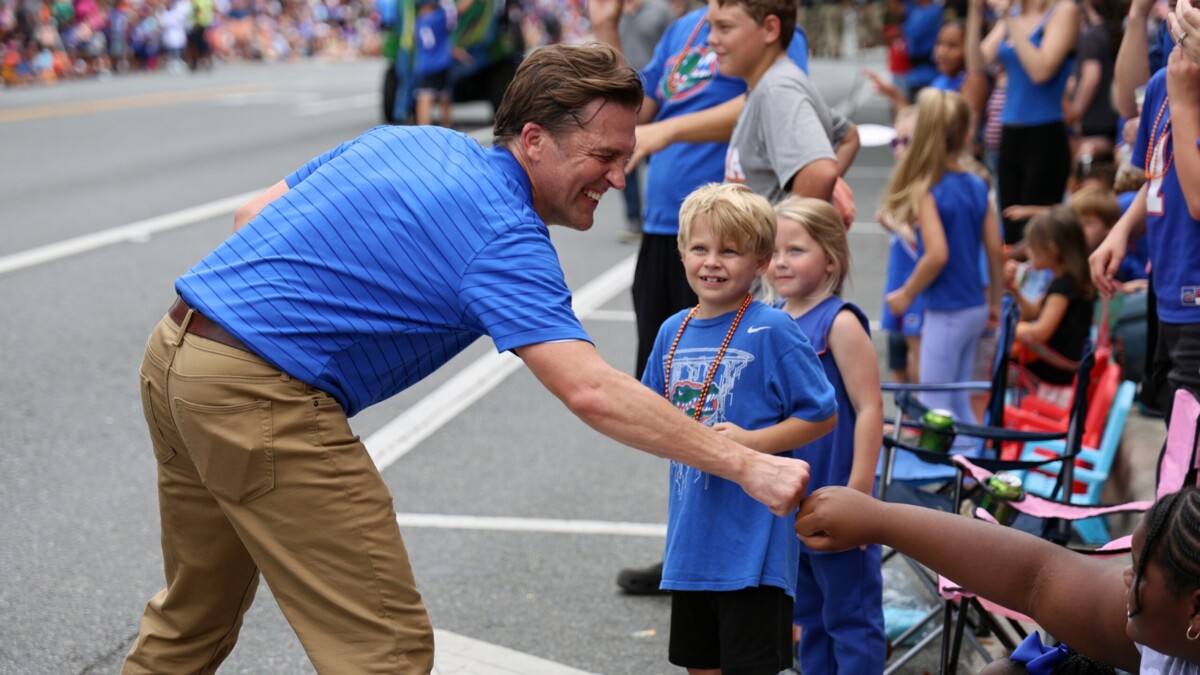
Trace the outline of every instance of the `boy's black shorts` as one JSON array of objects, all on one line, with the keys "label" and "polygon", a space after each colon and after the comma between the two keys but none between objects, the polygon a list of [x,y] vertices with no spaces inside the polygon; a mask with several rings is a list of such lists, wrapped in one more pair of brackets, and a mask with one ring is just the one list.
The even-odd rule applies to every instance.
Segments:
[{"label": "boy's black shorts", "polygon": [[906,371],[908,366],[908,345],[905,337],[902,333],[890,331],[886,333],[887,337],[887,366],[890,371]]},{"label": "boy's black shorts", "polygon": [[672,607],[669,646],[669,662],[677,666],[700,669],[721,669],[723,675],[775,675],[793,665],[792,646],[792,621],[793,601],[782,588],[760,585],[733,591],[671,591]]},{"label": "boy's black shorts", "polygon": [[437,94],[449,93],[449,68],[435,73],[428,74],[419,78],[415,90],[416,92],[427,91]]}]

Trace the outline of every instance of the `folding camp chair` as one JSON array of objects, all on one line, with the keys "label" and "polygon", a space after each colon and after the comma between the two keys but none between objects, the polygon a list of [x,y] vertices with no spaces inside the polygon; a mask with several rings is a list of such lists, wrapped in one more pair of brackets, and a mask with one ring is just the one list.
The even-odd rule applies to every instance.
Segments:
[{"label": "folding camp chair", "polygon": [[[1095,355],[1089,346],[1080,360],[1068,427],[1065,432],[1024,432],[986,425],[976,425],[954,422],[953,434],[979,440],[981,449],[991,446],[991,457],[977,457],[972,460],[990,471],[1012,471],[1033,469],[1058,460],[1054,458],[1031,462],[996,460],[996,451],[1002,443],[1056,440],[1063,439],[1067,450],[1060,465],[1059,487],[1073,485],[1074,458],[1080,448],[1086,408],[1086,392]],[[892,457],[902,452],[920,462],[948,470],[953,477],[949,485],[950,493],[943,503],[943,510],[959,512],[965,499],[964,486],[969,476],[964,470],[964,465],[947,453],[926,450],[904,442],[899,431],[900,426],[921,428],[925,409],[912,393],[930,386],[955,386],[951,385],[915,385],[896,388],[896,402],[900,413],[893,422],[893,434],[884,440],[887,461],[879,489],[880,499],[886,501],[891,482],[887,467]],[[933,630],[923,639],[889,665],[887,673],[894,672],[935,639],[942,639],[941,672],[952,673],[956,670],[959,645],[963,636],[961,630],[956,631],[952,641],[950,629],[958,617],[966,614],[954,600],[944,600],[940,609],[929,613],[923,620],[894,641],[899,644],[913,632],[922,628],[940,612],[943,617],[942,626]],[[1055,520],[1047,522],[1039,535],[1064,544],[1069,538],[1069,523]],[[942,596],[930,573],[905,557],[925,585],[937,598]],[[1015,648],[1016,643],[983,611],[984,622],[1009,649]],[[965,637],[986,660],[988,653],[972,634]],[[1018,634],[1023,638],[1023,632],[1013,623]]]},{"label": "folding camp chair", "polygon": [[[1155,495],[1156,499],[1189,485],[1200,486],[1200,401],[1189,391],[1181,389],[1176,392],[1168,433],[1159,461]],[[1027,493],[1020,499],[1009,502],[1013,509],[1027,517],[1073,522],[1099,518],[1119,513],[1138,513],[1149,509],[1153,501],[1139,501],[1115,505],[1086,505],[1068,504]],[[994,616],[1001,616],[1011,621],[1031,622],[1028,618],[989,601],[971,594],[944,577],[939,577],[939,592],[949,605],[959,605],[952,620],[949,612],[946,617],[943,632],[949,634],[953,623],[953,633],[948,651],[943,640],[943,658],[952,664],[957,663],[965,629],[966,605],[975,605],[989,621]],[[1087,549],[1071,548],[1082,554],[1108,556],[1129,553],[1130,537],[1126,535],[1097,548]],[[963,473],[977,481],[986,481],[993,473],[976,462],[961,456],[955,456],[953,460]],[[984,509],[975,509],[975,516],[995,522]]]}]

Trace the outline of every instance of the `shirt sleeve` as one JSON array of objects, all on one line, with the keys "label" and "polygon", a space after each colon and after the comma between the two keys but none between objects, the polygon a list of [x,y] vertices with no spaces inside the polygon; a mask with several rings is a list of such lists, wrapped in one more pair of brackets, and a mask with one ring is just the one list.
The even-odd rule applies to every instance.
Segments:
[{"label": "shirt sleeve", "polygon": [[773,87],[770,98],[771,104],[762,107],[761,116],[765,145],[771,167],[777,178],[779,185],[786,186],[800,170],[814,161],[821,159],[836,159],[832,146],[816,109],[816,103],[796,86]]},{"label": "shirt sleeve", "polygon": [[642,377],[642,383],[653,391],[662,394],[666,385],[664,366],[664,358],[667,347],[664,335],[666,331],[665,325],[660,328],[651,352],[648,357]]},{"label": "shirt sleeve", "polygon": [[810,422],[819,422],[827,419],[837,412],[835,393],[811,344],[794,322],[790,322],[792,330],[780,330],[779,334],[788,338],[781,344],[782,350],[768,388],[772,397],[777,399],[782,410],[788,411],[787,416]]},{"label": "shirt sleeve", "polygon": [[658,88],[666,68],[666,62],[671,56],[669,48],[674,31],[680,27],[680,23],[677,21],[671,24],[655,46],[651,59],[638,73],[643,85],[645,95],[655,100],[661,104],[663,100]]},{"label": "shirt sleeve", "polygon": [[466,314],[492,338],[498,351],[502,352],[529,345],[552,341],[575,340],[591,341],[572,309],[570,292],[566,284],[557,255],[547,233],[531,226],[509,228],[487,245],[469,265],[461,281],[459,296]]},{"label": "shirt sleeve", "polygon": [[321,166],[327,162],[339,156],[347,149],[356,143],[359,139],[355,139],[343,143],[328,151],[310,160],[305,164],[290,174],[285,179],[289,189],[293,188],[307,178]]}]

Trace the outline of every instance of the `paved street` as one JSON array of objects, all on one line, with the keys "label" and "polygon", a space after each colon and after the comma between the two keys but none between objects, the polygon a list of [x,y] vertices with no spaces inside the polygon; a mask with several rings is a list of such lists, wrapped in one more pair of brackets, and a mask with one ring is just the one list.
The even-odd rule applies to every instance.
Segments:
[{"label": "paved street", "polygon": [[[0,91],[0,141],[6,163],[0,187],[0,308],[0,653],[0,674],[116,673],[136,633],[143,605],[162,583],[153,455],[146,437],[136,375],[146,337],[173,299],[172,280],[229,235],[234,207],[314,156],[380,122],[378,91],[383,63],[364,61],[229,65],[196,76],[140,75],[56,87]],[[666,661],[669,599],[624,597],[613,584],[618,568],[654,563],[661,556],[667,464],[594,433],[566,411],[512,356],[500,356],[484,339],[425,382],[353,419],[392,492],[416,575],[438,633],[439,673],[675,673]],[[604,357],[622,370],[633,371],[634,337],[629,289],[635,247],[619,243],[621,196],[610,191],[589,234],[551,228],[579,313]],[[849,175],[861,220],[849,231],[855,267],[846,295],[877,318],[887,238],[871,218],[892,163],[886,148],[865,148]],[[290,674],[314,671],[264,584],[223,673]],[[812,76],[831,103],[851,104],[857,122],[887,123],[881,99],[851,99],[862,83],[861,65],[882,68],[881,53],[838,62],[813,61]],[[1146,496],[1148,458],[1162,440],[1161,423],[1132,414],[1126,436],[1131,495]],[[486,126],[487,109],[467,106],[456,114],[468,129]]]}]

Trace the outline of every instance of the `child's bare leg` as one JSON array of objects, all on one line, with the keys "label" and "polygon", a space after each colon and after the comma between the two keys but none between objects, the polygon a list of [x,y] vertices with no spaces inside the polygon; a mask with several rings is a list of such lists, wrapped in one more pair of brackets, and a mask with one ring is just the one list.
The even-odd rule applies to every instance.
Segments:
[{"label": "child's bare leg", "polygon": [[433,92],[421,91],[417,93],[415,112],[415,120],[417,125],[428,125],[432,123],[432,111],[434,96]]},{"label": "child's bare leg", "polygon": [[920,381],[919,375],[920,371],[920,365],[919,361],[920,353],[920,336],[905,336],[905,340],[908,346],[908,357],[907,366],[909,382],[915,383]]},{"label": "child's bare leg", "polygon": [[445,127],[449,128],[453,127],[452,99],[450,93],[444,93],[440,96],[441,108],[440,124]]}]

